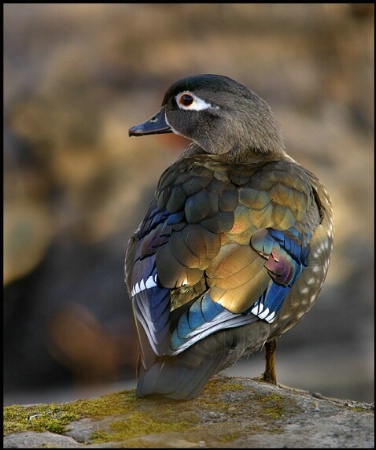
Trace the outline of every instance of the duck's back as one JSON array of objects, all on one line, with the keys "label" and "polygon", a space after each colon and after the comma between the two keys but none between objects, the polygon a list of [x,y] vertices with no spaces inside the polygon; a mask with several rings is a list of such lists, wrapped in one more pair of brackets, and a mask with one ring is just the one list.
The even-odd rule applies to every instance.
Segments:
[{"label": "duck's back", "polygon": [[284,155],[262,158],[248,162],[228,164],[222,156],[204,154],[183,157],[165,171],[160,180],[155,197],[144,220],[130,241],[126,258],[126,281],[131,294],[139,337],[140,351],[138,395],[161,394],[172,398],[183,399],[195,397],[212,375],[234,363],[243,356],[259,349],[269,339],[282,333],[295,324],[309,310],[321,289],[326,275],[332,243],[332,214],[330,200],[325,190],[315,176]]}]

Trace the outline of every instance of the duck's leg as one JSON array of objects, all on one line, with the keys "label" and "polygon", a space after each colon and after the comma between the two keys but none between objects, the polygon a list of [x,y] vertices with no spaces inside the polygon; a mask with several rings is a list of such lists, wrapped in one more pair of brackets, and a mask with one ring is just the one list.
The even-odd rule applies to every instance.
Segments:
[{"label": "duck's leg", "polygon": [[276,373],[275,358],[277,345],[278,337],[275,337],[265,343],[265,357],[266,361],[264,374],[262,376],[262,380],[273,384],[277,384]]}]

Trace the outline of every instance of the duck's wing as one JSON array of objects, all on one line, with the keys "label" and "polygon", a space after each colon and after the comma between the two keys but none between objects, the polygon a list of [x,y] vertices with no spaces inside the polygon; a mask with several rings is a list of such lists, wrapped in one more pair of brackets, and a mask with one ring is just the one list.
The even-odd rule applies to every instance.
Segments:
[{"label": "duck's wing", "polygon": [[319,212],[310,181],[299,166],[285,161],[230,166],[207,156],[204,160],[196,156],[180,160],[162,175],[156,195],[142,224],[131,239],[126,256],[126,280],[131,297],[138,331],[142,362],[145,370],[152,365],[156,357],[177,355],[201,340],[219,330],[237,327],[260,320],[273,323],[286,297],[306,266],[310,241],[320,221]]}]

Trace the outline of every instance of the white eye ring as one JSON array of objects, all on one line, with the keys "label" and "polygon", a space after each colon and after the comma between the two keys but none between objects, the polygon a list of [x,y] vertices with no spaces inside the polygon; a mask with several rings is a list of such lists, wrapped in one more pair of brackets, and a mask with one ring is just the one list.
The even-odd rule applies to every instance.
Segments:
[{"label": "white eye ring", "polygon": [[[184,110],[199,111],[205,110],[211,108],[218,109],[219,107],[218,106],[214,106],[211,104],[200,98],[191,92],[189,91],[183,91],[175,96],[176,102],[179,108]],[[183,101],[184,96],[189,97],[193,100],[192,101],[189,105],[185,105],[182,101]]]}]

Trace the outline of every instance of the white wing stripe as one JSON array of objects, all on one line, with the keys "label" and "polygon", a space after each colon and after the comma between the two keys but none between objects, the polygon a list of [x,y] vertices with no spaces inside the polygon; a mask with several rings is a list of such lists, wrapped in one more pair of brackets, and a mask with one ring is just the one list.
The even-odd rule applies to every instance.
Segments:
[{"label": "white wing stripe", "polygon": [[143,280],[141,280],[140,284],[136,283],[131,292],[132,297],[133,296],[147,289],[153,288],[153,287],[157,286],[157,282],[156,284],[157,279],[157,275],[153,276],[155,277],[151,276],[146,280],[146,282]]}]

